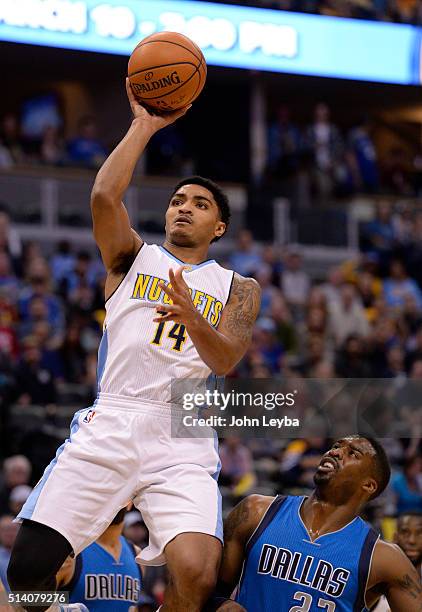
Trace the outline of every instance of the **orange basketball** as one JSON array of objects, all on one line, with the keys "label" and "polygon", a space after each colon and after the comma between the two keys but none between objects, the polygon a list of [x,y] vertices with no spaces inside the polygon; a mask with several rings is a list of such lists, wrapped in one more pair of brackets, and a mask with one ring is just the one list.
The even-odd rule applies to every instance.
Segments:
[{"label": "orange basketball", "polygon": [[154,110],[171,111],[184,107],[194,101],[200,94],[205,84],[207,72],[205,59],[199,47],[187,37],[181,34],[173,32],[161,32],[149,36],[141,41],[131,54],[128,65],[128,76],[135,96],[146,106]]}]

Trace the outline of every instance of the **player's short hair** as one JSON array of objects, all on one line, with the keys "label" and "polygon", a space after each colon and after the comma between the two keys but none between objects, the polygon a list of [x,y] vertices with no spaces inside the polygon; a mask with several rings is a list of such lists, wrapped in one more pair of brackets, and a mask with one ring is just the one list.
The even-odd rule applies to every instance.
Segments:
[{"label": "player's short hair", "polygon": [[378,487],[374,494],[370,498],[370,500],[377,498],[386,488],[389,482],[391,475],[391,469],[387,455],[383,447],[375,438],[363,436],[371,445],[375,453],[374,462],[374,475],[378,485]]},{"label": "player's short hair", "polygon": [[[197,175],[195,176],[187,177],[179,182],[175,187],[171,196],[171,197],[183,186],[190,184],[200,185],[211,192],[218,207],[220,214],[221,221],[226,224],[226,232],[230,221],[231,214],[228,197],[224,191],[212,180]],[[213,238],[212,242],[219,240],[222,236]]]}]

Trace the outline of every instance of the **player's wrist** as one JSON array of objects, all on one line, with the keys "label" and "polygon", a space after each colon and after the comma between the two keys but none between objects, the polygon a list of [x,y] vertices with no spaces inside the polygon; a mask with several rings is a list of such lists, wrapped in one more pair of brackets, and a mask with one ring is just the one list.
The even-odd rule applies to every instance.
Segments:
[{"label": "player's wrist", "polygon": [[153,125],[147,121],[146,122],[144,117],[134,117],[132,121],[132,127],[137,131],[139,131],[148,136],[152,137],[157,130],[158,129],[155,129]]},{"label": "player's wrist", "polygon": [[191,332],[199,328],[205,321],[202,316],[200,312],[195,308],[193,306],[191,313],[191,314],[186,324],[186,328]]}]

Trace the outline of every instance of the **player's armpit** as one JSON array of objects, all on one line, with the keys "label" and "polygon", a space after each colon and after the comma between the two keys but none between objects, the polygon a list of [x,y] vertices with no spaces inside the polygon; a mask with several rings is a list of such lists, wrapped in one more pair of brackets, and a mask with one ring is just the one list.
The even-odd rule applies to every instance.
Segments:
[{"label": "player's armpit", "polygon": [[404,612],[402,611],[422,612],[422,587],[417,571],[403,552],[398,546],[384,542],[379,542],[374,553],[373,566],[371,572],[370,582],[375,578],[379,585],[381,590],[386,597],[389,605],[392,612]]},{"label": "player's armpit", "polygon": [[224,523],[224,543],[223,558],[220,570],[217,590],[219,595],[224,595],[229,597],[238,582],[244,558],[246,544],[269,507],[274,500],[272,497],[257,495],[250,495],[237,504],[227,517]]},{"label": "player's armpit", "polygon": [[245,278],[234,272],[233,283],[229,299],[223,311],[220,323],[217,330],[230,338],[237,346],[243,355],[246,350],[251,338],[254,324],[260,310],[261,291],[258,283],[253,278]]}]

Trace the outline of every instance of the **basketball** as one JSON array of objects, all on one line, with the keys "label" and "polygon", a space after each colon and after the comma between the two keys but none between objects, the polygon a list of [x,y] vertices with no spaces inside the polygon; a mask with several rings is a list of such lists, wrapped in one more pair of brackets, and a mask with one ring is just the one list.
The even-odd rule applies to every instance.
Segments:
[{"label": "basketball", "polygon": [[141,103],[154,110],[165,111],[174,111],[191,103],[199,96],[205,84],[207,72],[205,59],[199,47],[187,37],[181,34],[173,32],[160,32],[152,35],[142,40],[136,47],[130,57],[128,65],[128,75],[134,94]]}]

